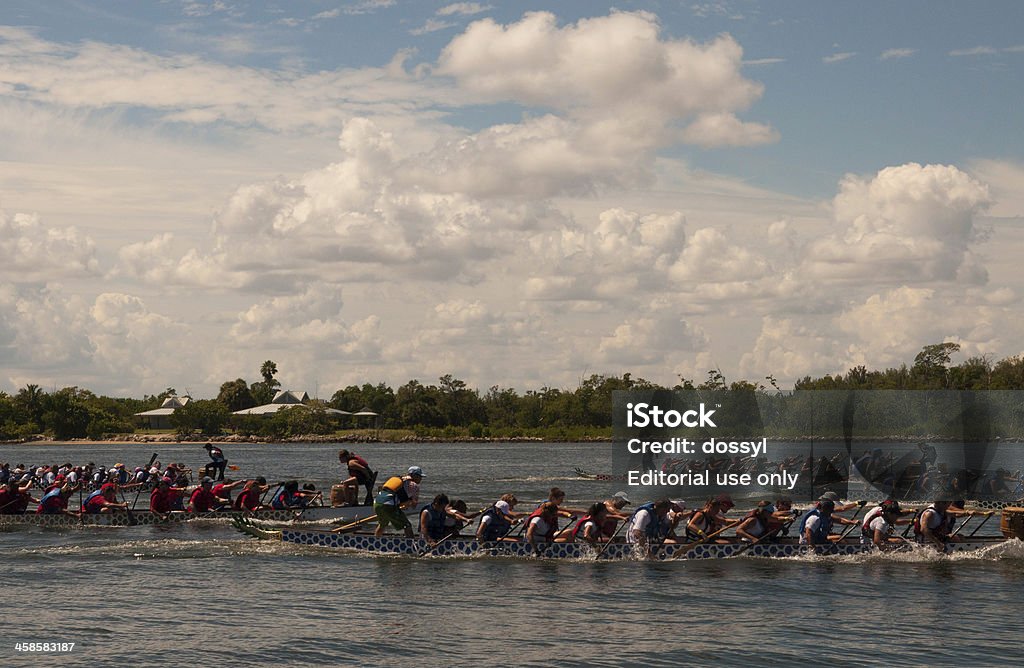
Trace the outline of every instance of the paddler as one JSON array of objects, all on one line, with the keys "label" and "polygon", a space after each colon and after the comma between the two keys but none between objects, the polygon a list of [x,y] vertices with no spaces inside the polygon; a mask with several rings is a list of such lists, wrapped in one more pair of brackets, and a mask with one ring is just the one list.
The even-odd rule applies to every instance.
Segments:
[{"label": "paddler", "polygon": [[540,508],[533,512],[527,520],[526,534],[525,541],[536,548],[539,543],[549,543],[554,542],[557,529],[558,507],[554,502],[549,501],[542,504]]},{"label": "paddler", "polygon": [[339,453],[339,461],[346,469],[348,476],[341,484],[342,488],[343,505],[358,505],[359,489],[361,485],[366,488],[366,499],[364,505],[369,505],[373,485],[376,479],[377,475],[369,466],[365,459],[343,448]]},{"label": "paddler", "polygon": [[951,536],[950,523],[947,512],[951,502],[947,496],[940,495],[913,520],[913,527],[915,536],[919,543],[933,545],[944,552],[947,542],[959,540],[960,536]]},{"label": "paddler", "polygon": [[184,490],[172,486],[173,482],[172,478],[165,476],[160,478],[158,485],[151,493],[150,498],[150,511],[164,516],[180,507],[180,503]]},{"label": "paddler", "polygon": [[591,505],[586,514],[575,523],[568,538],[568,542],[586,542],[592,545],[596,544],[604,539],[602,527],[608,516],[608,511],[604,502],[598,502]]},{"label": "paddler", "polygon": [[604,502],[606,509],[606,518],[602,526],[602,533],[605,538],[609,540],[615,536],[619,520],[625,522],[630,519],[630,515],[622,512],[625,506],[631,503],[630,499],[625,491],[620,491],[615,493],[612,497]]},{"label": "paddler", "polygon": [[116,502],[116,485],[112,483],[105,483],[101,485],[100,489],[93,492],[83,500],[81,511],[82,513],[93,514],[106,513],[116,509],[128,510],[128,502]]},{"label": "paddler", "polygon": [[246,481],[242,491],[235,500],[233,506],[234,510],[252,512],[261,508],[261,501],[263,494],[270,488],[265,479],[261,476],[253,480]]},{"label": "paddler", "polygon": [[378,525],[374,533],[377,537],[381,536],[389,525],[404,531],[406,536],[410,538],[414,536],[412,527],[403,510],[409,507],[415,507],[418,501],[420,484],[424,475],[422,469],[418,466],[411,466],[405,476],[393,476],[384,483],[374,502],[373,508],[377,518]]},{"label": "paddler", "polygon": [[189,502],[189,511],[195,513],[204,513],[216,510],[218,508],[230,503],[228,499],[215,495],[212,490],[214,481],[211,477],[207,476],[202,478],[200,487],[196,488],[191,495]]},{"label": "paddler", "polygon": [[[64,514],[73,516],[77,516],[77,514],[67,509],[69,499],[72,493],[78,490],[79,486],[74,486],[66,482],[63,484],[56,484],[45,494],[42,497],[36,511],[37,514]],[[58,475],[58,479],[62,477]]]},{"label": "paddler", "polygon": [[832,535],[831,530],[835,522],[847,525],[857,525],[858,522],[834,515],[836,506],[832,500],[823,500],[803,515],[799,527],[799,540],[801,545],[822,545],[838,539],[839,535]]},{"label": "paddler", "polygon": [[893,536],[896,524],[907,524],[911,520],[901,520],[902,511],[897,500],[889,498],[885,500],[866,514],[861,524],[861,543],[866,545],[870,544],[879,549],[887,549],[904,542],[900,537]]},{"label": "paddler", "polygon": [[518,516],[512,511],[519,501],[513,494],[503,494],[493,506],[484,511],[481,517],[476,536],[478,541],[495,541],[506,537],[514,524],[518,521]]},{"label": "paddler", "polygon": [[771,523],[777,509],[770,501],[763,500],[758,503],[757,507],[748,513],[736,528],[736,535],[741,541],[750,542],[758,542],[770,532]]},{"label": "paddler", "polygon": [[0,514],[21,514],[25,512],[29,504],[37,501],[30,495],[29,491],[34,484],[30,479],[25,485],[20,485],[16,479],[12,477],[4,488],[0,490]]},{"label": "paddler", "polygon": [[292,480],[281,483],[272,495],[270,506],[276,510],[301,510],[305,508],[309,505],[308,497],[317,495],[314,493],[311,494],[307,492],[299,490],[299,485],[296,480]]},{"label": "paddler", "polygon": [[246,481],[242,480],[231,482],[221,482],[214,484],[211,490],[214,496],[225,500],[226,502],[218,504],[214,509],[219,510],[228,509],[232,507],[231,491],[240,485],[244,485]]},{"label": "paddler", "polygon": [[450,533],[446,525],[448,514],[449,497],[442,493],[435,496],[431,504],[423,509],[420,514],[419,530],[421,538],[425,540],[431,547]]},{"label": "paddler", "polygon": [[648,547],[652,542],[675,543],[676,536],[672,531],[668,515],[672,507],[672,503],[667,497],[639,506],[630,519],[626,529],[626,537],[627,543]]},{"label": "paddler", "polygon": [[450,502],[445,522],[446,528],[446,533],[450,533],[453,537],[458,537],[461,531],[472,518],[468,515],[468,507],[465,501],[457,499]]},{"label": "paddler", "polygon": [[[686,539],[692,541],[703,541],[709,535],[718,531],[730,522],[724,515],[736,505],[728,494],[719,494],[718,496],[708,499],[702,508],[693,513],[686,527]],[[722,542],[729,542],[724,539],[718,539]]]}]

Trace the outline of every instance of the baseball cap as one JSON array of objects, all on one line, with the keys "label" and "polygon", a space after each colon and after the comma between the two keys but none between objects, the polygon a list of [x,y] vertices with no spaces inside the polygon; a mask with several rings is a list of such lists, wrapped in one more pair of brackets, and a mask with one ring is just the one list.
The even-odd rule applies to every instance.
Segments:
[{"label": "baseball cap", "polygon": [[424,477],[423,471],[421,467],[417,466],[411,466],[408,470],[408,475],[415,476]]},{"label": "baseball cap", "polygon": [[682,500],[676,499],[670,501],[673,510],[677,512],[681,512],[685,510],[687,506],[686,502]]},{"label": "baseball cap", "polygon": [[835,502],[839,501],[840,497],[838,493],[830,490],[822,494],[819,498],[819,500],[827,500]]},{"label": "baseball cap", "polygon": [[498,500],[494,505],[496,510],[497,510],[503,514],[510,514],[510,509],[509,504],[503,500]]},{"label": "baseball cap", "polygon": [[201,481],[203,484],[210,483],[212,484],[214,482],[212,478],[208,476],[204,476]]},{"label": "baseball cap", "polygon": [[735,505],[731,498],[728,494],[720,494],[715,498],[715,502],[721,505],[730,507],[734,507]]},{"label": "baseball cap", "polygon": [[618,498],[623,500],[626,504],[630,504],[631,502],[626,492],[624,491],[617,491],[613,496],[613,498]]}]

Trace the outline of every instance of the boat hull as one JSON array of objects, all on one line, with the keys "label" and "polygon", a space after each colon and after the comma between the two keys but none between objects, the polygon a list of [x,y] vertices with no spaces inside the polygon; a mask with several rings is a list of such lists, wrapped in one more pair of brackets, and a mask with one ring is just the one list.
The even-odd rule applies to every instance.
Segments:
[{"label": "boat hull", "polygon": [[[594,560],[602,548],[583,543],[557,543],[544,545],[537,549],[524,542],[483,542],[472,539],[453,539],[442,542],[433,550],[422,539],[397,536],[376,537],[365,534],[338,534],[327,531],[284,528],[278,534],[281,541],[295,544],[374,553],[418,556],[423,555],[475,557],[485,556],[530,557],[577,560]],[[823,555],[855,555],[874,551],[871,546],[848,540],[839,544],[810,548],[791,542],[748,545],[740,543],[689,546],[668,544],[653,549],[655,559],[717,559],[738,556],[741,552],[744,556],[772,558],[793,557],[815,553]],[[613,542],[600,553],[600,559],[619,560],[646,559],[645,552],[633,545]],[[994,538],[977,538],[950,545],[949,552],[973,551],[1005,543],[1006,539]]]},{"label": "boat hull", "polygon": [[[55,528],[72,528],[82,526],[125,526],[167,524],[201,520],[230,520],[236,513],[232,511],[218,511],[205,513],[171,512],[165,516],[141,510],[128,513],[118,511],[107,513],[85,515],[80,518],[62,514],[40,514],[30,513],[11,515],[0,515],[0,526],[28,525]],[[354,506],[350,507],[314,507],[301,510],[260,510],[244,514],[251,519],[268,522],[353,522],[374,515],[372,506]]]}]

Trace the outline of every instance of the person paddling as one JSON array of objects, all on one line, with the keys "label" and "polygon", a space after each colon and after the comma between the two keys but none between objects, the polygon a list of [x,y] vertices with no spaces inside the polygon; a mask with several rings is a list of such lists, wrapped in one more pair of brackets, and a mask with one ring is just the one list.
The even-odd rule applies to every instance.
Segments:
[{"label": "person paddling", "polygon": [[[685,534],[688,541],[702,541],[709,535],[726,526],[729,521],[724,515],[735,506],[729,494],[721,494],[707,500],[702,508],[693,513],[686,527]],[[729,542],[724,539],[720,539],[720,542]]]},{"label": "person paddling", "polygon": [[160,515],[166,519],[167,515],[172,511],[178,509],[184,490],[172,486],[173,482],[172,478],[165,476],[160,478],[157,487],[150,493],[150,511]]},{"label": "person paddling", "polygon": [[432,503],[421,511],[419,525],[420,536],[432,547],[438,542],[449,535],[449,531],[446,525],[448,514],[449,497],[442,493],[435,496]]},{"label": "person paddling", "polygon": [[750,511],[736,528],[736,535],[741,541],[759,542],[762,537],[768,534],[771,522],[777,509],[770,501],[762,499],[754,510]]},{"label": "person paddling", "polygon": [[832,535],[831,530],[835,522],[847,525],[855,525],[859,522],[834,515],[836,505],[830,500],[819,501],[818,505],[808,511],[802,516],[799,527],[800,545],[824,545],[838,539],[839,535]]},{"label": "person paddling", "polygon": [[558,506],[553,502],[549,501],[542,504],[538,510],[531,514],[527,521],[526,535],[525,540],[536,549],[540,543],[551,543],[555,541],[555,534],[557,530]]},{"label": "person paddling", "polygon": [[67,509],[69,499],[73,492],[78,490],[79,486],[74,486],[68,483],[56,485],[43,495],[36,510],[36,514],[62,514],[76,516],[79,514]]},{"label": "person paddling", "polygon": [[195,513],[205,513],[215,510],[219,507],[229,503],[228,499],[215,495],[212,490],[214,481],[209,476],[202,478],[200,487],[196,488],[193,492],[189,501],[189,511]]},{"label": "person paddling", "polygon": [[116,509],[128,510],[128,502],[116,502],[116,486],[112,483],[104,483],[100,488],[92,493],[84,499],[81,509],[81,513],[92,514],[108,513]]},{"label": "person paddling", "polygon": [[948,542],[958,540],[960,536],[950,536],[950,519],[946,512],[951,504],[949,497],[939,496],[935,501],[921,512],[913,521],[913,529],[917,541],[922,544],[930,544],[944,552]]},{"label": "person paddling", "polygon": [[910,520],[901,520],[902,511],[897,500],[889,498],[885,500],[866,514],[861,524],[861,544],[872,545],[879,549],[887,549],[904,542],[901,538],[893,536],[896,524],[907,524]]},{"label": "person paddling", "polygon": [[242,491],[235,500],[233,504],[233,509],[239,511],[245,511],[252,512],[257,510],[262,507],[261,502],[263,495],[269,488],[264,477],[259,477],[255,479],[246,481]]},{"label": "person paddling", "polygon": [[672,530],[668,515],[672,507],[672,502],[665,497],[656,501],[639,506],[629,521],[626,531],[626,537],[627,543],[638,545],[650,551],[651,542],[666,543],[676,543],[676,537]]},{"label": "person paddling", "polygon": [[477,540],[482,541],[496,541],[505,538],[519,518],[513,511],[519,500],[513,494],[504,494],[491,507],[484,511],[481,517],[476,534]]},{"label": "person paddling", "polygon": [[619,491],[604,502],[606,510],[606,518],[602,525],[602,535],[609,541],[616,535],[620,521],[624,523],[630,519],[630,514],[622,512],[626,505],[631,503],[626,491]]},{"label": "person paddling", "polygon": [[420,483],[424,475],[422,469],[418,466],[411,466],[405,476],[393,476],[384,483],[374,502],[373,508],[377,518],[378,525],[373,535],[380,537],[388,526],[403,530],[407,537],[412,538],[414,534],[411,524],[403,510],[408,507],[414,507],[418,503]]},{"label": "person paddling", "polygon": [[603,536],[603,527],[608,515],[608,511],[604,502],[598,502],[591,505],[586,514],[574,524],[568,538],[568,542],[585,542],[593,545],[608,539]]}]

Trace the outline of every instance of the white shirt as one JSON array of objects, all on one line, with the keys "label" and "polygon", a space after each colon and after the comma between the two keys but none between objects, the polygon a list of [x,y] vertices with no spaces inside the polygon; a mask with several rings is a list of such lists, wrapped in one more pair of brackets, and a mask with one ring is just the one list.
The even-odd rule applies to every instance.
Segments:
[{"label": "white shirt", "polygon": [[576,537],[579,540],[584,540],[589,528],[594,538],[600,536],[601,527],[593,520],[588,520],[581,525]]},{"label": "white shirt", "polygon": [[799,542],[802,546],[808,544],[806,538],[806,533],[808,529],[813,534],[821,522],[821,518],[818,516],[810,516],[807,520],[804,526],[804,531],[800,533]]},{"label": "white shirt", "polygon": [[626,532],[627,543],[636,543],[637,541],[634,536],[634,532],[639,532],[644,533],[651,522],[653,518],[651,512],[646,509],[640,509],[630,520]]},{"label": "white shirt", "polygon": [[[530,526],[534,527],[533,534],[534,541],[545,540],[545,536],[552,528],[548,523],[539,516],[530,519]],[[529,531],[529,526],[526,530]]]}]

